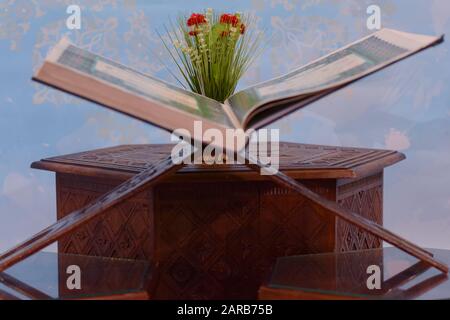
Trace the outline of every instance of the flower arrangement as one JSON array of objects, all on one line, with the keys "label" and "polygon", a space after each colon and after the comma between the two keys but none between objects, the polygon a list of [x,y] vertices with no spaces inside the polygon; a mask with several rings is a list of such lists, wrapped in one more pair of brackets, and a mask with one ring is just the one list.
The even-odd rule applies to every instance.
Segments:
[{"label": "flower arrangement", "polygon": [[216,14],[211,8],[202,13],[192,13],[189,17],[180,15],[176,25],[171,24],[171,31],[166,27],[167,38],[160,37],[176,65],[181,77],[171,74],[184,86],[182,79],[192,91],[222,102],[234,93],[238,82],[250,65],[258,55],[260,51],[259,45],[262,38],[262,33],[258,33],[251,30],[255,20],[251,16],[238,13],[233,14],[227,13]]}]

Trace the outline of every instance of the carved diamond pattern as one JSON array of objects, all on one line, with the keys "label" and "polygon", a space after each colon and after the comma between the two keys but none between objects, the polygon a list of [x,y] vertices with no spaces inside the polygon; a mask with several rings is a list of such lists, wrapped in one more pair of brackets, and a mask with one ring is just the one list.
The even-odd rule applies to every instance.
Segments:
[{"label": "carved diamond pattern", "polygon": [[[129,201],[121,204],[104,216],[93,220],[83,227],[59,241],[59,247],[62,252],[77,254],[85,254],[97,256],[114,257],[132,259],[150,259],[152,251],[151,240],[148,230],[151,228],[149,218],[148,205],[144,205],[142,201],[137,200],[135,201]],[[59,191],[60,206],[59,213],[67,213],[80,208],[95,200],[100,195],[89,192],[85,192],[79,189],[61,188]]]},{"label": "carved diamond pattern", "polygon": [[[279,150],[280,158],[280,167],[282,170],[297,169],[347,169],[354,168],[367,163],[371,161],[375,162],[384,157],[388,157],[394,155],[394,151],[359,148],[313,145],[281,142]],[[160,144],[156,145],[125,145],[102,149],[66,155],[45,159],[44,161],[56,163],[74,164],[82,166],[95,166],[115,170],[122,170],[130,172],[138,172],[142,170],[147,166],[161,160],[171,152],[173,145],[167,144]],[[183,172],[202,171],[200,170],[210,171],[212,166],[204,165],[189,165],[179,171]],[[243,165],[233,165],[234,170],[250,171],[247,167]],[[229,165],[223,165],[223,167],[229,167]]]},{"label": "carved diamond pattern", "polygon": [[[380,184],[369,189],[359,190],[355,190],[355,192],[338,201],[340,205],[362,215],[367,218],[380,224],[382,223],[382,185]],[[337,229],[339,233],[337,249],[342,252],[346,251],[368,249],[381,247],[382,243],[378,238],[362,231],[358,228],[338,219]]]},{"label": "carved diamond pattern", "polygon": [[302,197],[291,194],[285,195],[271,195],[263,196],[261,200],[261,225],[262,243],[267,251],[273,256],[280,256],[300,254],[305,253],[320,252],[328,247],[328,252],[333,250],[330,239],[330,234],[333,235],[333,223],[334,219],[329,215],[323,214]]},{"label": "carved diamond pattern", "polygon": [[[161,233],[159,237],[158,255],[164,263],[162,269],[166,270],[162,276],[157,291],[157,298],[164,298],[167,292],[175,293],[180,298],[213,298],[217,294],[216,298],[223,297],[224,291],[229,290],[238,284],[249,270],[248,264],[256,262],[252,258],[258,249],[258,235],[254,222],[258,220],[258,190],[248,183],[241,186],[223,184],[222,190],[217,188],[214,184],[203,184],[200,191],[198,185],[185,183],[174,186],[162,186],[158,191],[159,198],[155,211],[159,212],[157,225]],[[182,282],[176,280],[178,270],[184,270],[189,279]],[[178,232],[173,231],[173,225],[183,225],[176,228]],[[181,197],[172,197],[175,191]],[[191,270],[188,265],[192,266],[196,271]]]}]

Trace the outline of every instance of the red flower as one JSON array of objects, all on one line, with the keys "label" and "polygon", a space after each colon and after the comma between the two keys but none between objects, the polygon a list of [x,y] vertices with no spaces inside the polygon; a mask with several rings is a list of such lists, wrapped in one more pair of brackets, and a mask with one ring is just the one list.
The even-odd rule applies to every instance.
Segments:
[{"label": "red flower", "polygon": [[229,14],[222,14],[220,18],[220,23],[228,23],[229,19],[230,21],[230,17],[231,15]]},{"label": "red flower", "polygon": [[230,24],[234,27],[236,27],[237,26],[239,22],[239,18],[235,15],[229,14],[222,14],[220,18],[220,23],[225,24]]},{"label": "red flower", "polygon": [[245,24],[242,23],[240,26],[240,33],[243,34],[245,33],[246,28]]},{"label": "red flower", "polygon": [[204,15],[202,14],[193,13],[187,21],[187,26],[198,26],[198,25],[206,23],[206,19]]},{"label": "red flower", "polygon": [[222,36],[220,37],[224,37],[229,36],[230,32],[231,31],[222,31],[220,35]]},{"label": "red flower", "polygon": [[189,31],[189,35],[191,36],[195,36],[199,33],[196,31]]}]

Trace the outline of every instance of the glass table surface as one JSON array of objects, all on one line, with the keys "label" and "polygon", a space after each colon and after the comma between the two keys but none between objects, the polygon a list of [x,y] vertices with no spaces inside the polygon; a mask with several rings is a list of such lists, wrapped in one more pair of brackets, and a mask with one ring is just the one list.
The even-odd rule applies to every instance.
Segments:
[{"label": "glass table surface", "polygon": [[[301,293],[353,298],[372,299],[450,299],[450,283],[448,276],[433,268],[428,267],[409,255],[393,247],[388,248],[376,249],[342,253],[331,253],[296,256],[279,258],[274,266],[270,279],[267,285],[269,289],[277,289],[302,292]],[[450,265],[450,250],[429,249],[437,258]],[[371,266],[378,266],[380,271],[380,288],[370,289],[367,283],[374,284],[374,269],[367,269]]]},{"label": "glass table surface", "polygon": [[[132,295],[145,297],[146,287],[151,274],[149,265],[147,261],[118,259],[54,253],[50,252],[40,252],[21,262],[0,274],[0,298],[9,299],[82,299],[116,297],[124,297]],[[72,288],[78,283],[80,284],[80,288]],[[79,281],[75,276],[80,275]]]}]

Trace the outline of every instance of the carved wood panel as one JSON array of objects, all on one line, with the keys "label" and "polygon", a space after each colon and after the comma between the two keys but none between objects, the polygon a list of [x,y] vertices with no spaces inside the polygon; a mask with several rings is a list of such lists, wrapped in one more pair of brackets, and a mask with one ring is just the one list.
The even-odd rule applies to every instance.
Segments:
[{"label": "carved wood panel", "polygon": [[[85,226],[64,237],[58,242],[59,250],[66,253],[83,254],[98,256],[150,260],[153,256],[154,247],[152,234],[153,224],[151,211],[153,203],[151,190],[146,190],[112,209],[108,210],[107,214],[101,217],[95,218]],[[57,182],[58,187],[57,194],[58,220],[69,213],[85,206],[120,183],[119,181],[112,180],[100,181],[96,179],[81,177],[75,178],[69,175],[57,175]]]},{"label": "carved wood panel", "polygon": [[[257,289],[267,274],[278,256],[333,251],[335,244],[335,218],[317,211],[315,207],[297,195],[270,182],[256,184],[251,182],[223,183],[162,184],[155,189],[156,235],[156,255],[160,261],[161,273],[159,287],[156,293],[156,298],[181,298],[188,299],[233,297],[238,298],[256,298]],[[335,199],[335,180],[306,182],[309,187],[331,199]]]},{"label": "carved wood panel", "polygon": [[[58,255],[58,285],[58,299],[74,299],[118,295],[126,293],[130,293],[145,292],[147,283],[151,278],[153,270],[148,262],[142,260],[138,261],[122,260],[118,259],[113,261],[99,257],[94,258],[77,255]],[[81,288],[76,290],[71,290],[67,288],[67,279],[69,275],[66,272],[68,266],[75,265],[80,267],[82,278]]]},{"label": "carved wood panel", "polygon": [[[404,159],[404,155],[396,151],[372,149],[316,145],[280,142],[279,149],[280,170],[298,170],[305,169],[316,170],[320,169],[331,171],[353,170],[369,163],[373,165],[376,164],[381,168]],[[77,166],[88,167],[136,173],[170,155],[173,145],[169,144],[155,144],[153,145],[125,145],[48,158],[34,164],[35,168],[40,168],[44,162],[48,164],[63,164]],[[236,171],[251,171],[244,165],[188,165],[180,170],[180,172],[217,171],[229,170]]]},{"label": "carved wood panel", "polygon": [[[316,206],[293,192],[269,182],[261,182],[183,183],[161,183],[152,189],[142,192],[109,212],[100,219],[95,219],[86,226],[60,241],[59,246],[61,252],[159,261],[160,273],[158,288],[155,293],[155,298],[209,299],[229,297],[256,298],[255,294],[277,257],[283,256],[332,251],[346,242],[338,238],[348,234],[348,226],[342,222],[337,223],[333,216],[320,211]],[[110,189],[121,181],[58,174],[58,206],[59,218],[75,209],[83,206]],[[371,189],[374,185],[381,188],[379,179],[365,180],[337,187],[335,179],[303,181],[307,187],[333,201],[337,200],[336,189],[343,201],[351,199],[367,186]],[[377,205],[360,207],[358,212],[370,215]],[[371,201],[381,200],[372,196]],[[372,241],[369,245],[379,245]]]},{"label": "carved wood panel", "polygon": [[[383,173],[378,174],[339,186],[337,190],[338,199],[338,203],[345,208],[349,209],[381,225],[383,224]],[[337,218],[337,242],[336,250],[341,252],[355,250],[360,250],[374,248],[378,248],[382,246],[382,241],[378,238],[365,232],[358,228],[346,222],[341,219]]]},{"label": "carved wood panel", "polygon": [[259,207],[257,186],[251,183],[219,183],[184,184],[164,184],[157,187],[155,191],[157,238],[156,248],[161,269],[159,286],[156,294],[157,298],[182,298],[191,299],[222,298],[233,295],[236,291],[240,291],[237,296],[247,297],[255,291],[254,277],[250,274],[251,268],[258,263],[255,259],[260,253],[259,247],[258,224]]}]

